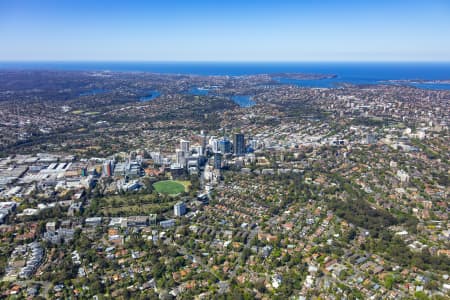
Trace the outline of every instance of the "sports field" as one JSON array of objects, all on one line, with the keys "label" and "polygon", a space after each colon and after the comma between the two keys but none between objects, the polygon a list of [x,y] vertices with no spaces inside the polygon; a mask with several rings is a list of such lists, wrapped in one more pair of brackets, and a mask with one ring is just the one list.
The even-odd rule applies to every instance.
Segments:
[{"label": "sports field", "polygon": [[165,181],[160,181],[153,184],[153,186],[158,193],[170,195],[174,195],[179,194],[185,192],[186,188],[184,183],[180,181],[167,180]]}]

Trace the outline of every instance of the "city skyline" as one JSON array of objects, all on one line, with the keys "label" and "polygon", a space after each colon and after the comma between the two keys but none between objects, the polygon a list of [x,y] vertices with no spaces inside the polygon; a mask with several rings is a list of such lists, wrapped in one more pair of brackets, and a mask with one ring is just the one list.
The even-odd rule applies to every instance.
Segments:
[{"label": "city skyline", "polygon": [[124,4],[118,1],[78,1],[75,5],[68,1],[0,1],[0,61],[236,61],[271,61],[450,61],[450,40],[445,36],[450,26],[450,3],[443,1],[380,1],[368,3],[353,1],[303,1],[299,3],[292,1],[277,2],[273,1],[230,1],[219,3],[196,1],[185,3],[176,0],[162,3],[146,2],[136,2]]}]

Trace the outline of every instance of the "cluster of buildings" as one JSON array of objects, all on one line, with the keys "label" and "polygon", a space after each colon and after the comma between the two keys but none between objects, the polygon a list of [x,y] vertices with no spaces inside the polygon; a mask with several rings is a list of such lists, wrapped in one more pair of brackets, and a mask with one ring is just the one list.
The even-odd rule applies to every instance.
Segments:
[{"label": "cluster of buildings", "polygon": [[[208,136],[202,131],[200,134],[200,143],[191,146],[191,142],[183,139],[180,141],[179,148],[176,149],[175,158],[170,166],[170,170],[173,177],[176,178],[183,175],[185,169],[191,175],[197,175],[204,170],[204,166],[208,163],[208,158],[212,158],[211,162],[212,162],[213,169],[221,169],[223,160],[222,157],[226,156],[241,157],[251,150],[251,148],[247,148],[244,133],[235,133],[233,136],[233,142],[224,136],[220,138],[213,136]],[[161,155],[156,155],[157,158],[161,161]]]},{"label": "cluster of buildings", "polygon": [[[0,161],[0,236],[7,259],[4,279],[15,282],[29,278],[56,283],[49,290],[56,297],[93,297],[102,293],[93,290],[86,282],[97,282],[118,298],[154,293],[160,296],[193,295],[207,299],[239,289],[259,298],[331,299],[357,297],[367,299],[400,299],[424,294],[429,297],[449,295],[450,277],[443,263],[434,270],[425,265],[401,263],[395,257],[372,247],[379,240],[369,228],[352,223],[347,214],[329,208],[331,201],[341,201],[343,208],[350,199],[368,204],[370,215],[392,216],[398,223],[381,229],[406,245],[403,252],[417,255],[428,254],[436,260],[449,257],[450,234],[448,196],[448,92],[424,90],[401,86],[347,87],[336,89],[308,89],[273,83],[269,75],[237,79],[221,77],[168,78],[159,88],[165,93],[156,102],[115,104],[113,108],[108,107],[110,99],[99,97],[103,106],[75,111],[76,102],[57,110],[80,124],[66,142],[31,146],[27,150],[53,147],[66,155],[29,151],[37,154],[4,156]],[[187,197],[158,195],[149,185],[164,179],[199,180],[199,187]],[[224,95],[251,93],[257,104],[250,108],[234,107]],[[184,95],[188,82],[215,87],[215,95],[210,97]],[[64,260],[70,260],[78,271],[65,277],[57,271]],[[135,97],[137,90],[123,84],[117,94]],[[48,119],[40,132],[44,135],[59,126]],[[133,74],[133,79],[140,88],[149,82],[144,76]],[[191,107],[203,103],[204,122]],[[61,246],[70,241],[75,244],[76,252]],[[193,132],[210,125],[209,134]],[[93,131],[91,136],[83,135],[85,125]],[[14,123],[21,133],[25,127]],[[19,293],[13,285],[10,293]],[[111,80],[121,79],[112,73]],[[217,124],[208,124],[216,117]]]},{"label": "cluster of buildings", "polygon": [[5,276],[8,280],[25,279],[29,279],[35,272],[42,262],[44,257],[44,251],[42,247],[39,242],[34,242],[18,246],[14,249],[8,260],[8,264],[5,270]]},{"label": "cluster of buildings", "polygon": [[17,205],[17,203],[15,202],[0,202],[0,224],[3,224],[8,216],[9,215],[16,209]]}]

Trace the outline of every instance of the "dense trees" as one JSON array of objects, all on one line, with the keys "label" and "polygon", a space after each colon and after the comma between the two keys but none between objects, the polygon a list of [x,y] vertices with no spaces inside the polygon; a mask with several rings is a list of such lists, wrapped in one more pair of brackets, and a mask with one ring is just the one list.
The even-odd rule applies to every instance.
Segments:
[{"label": "dense trees", "polygon": [[382,230],[385,230],[385,228],[398,223],[398,220],[393,216],[384,210],[372,208],[369,203],[362,199],[343,201],[335,199],[331,199],[328,203],[330,209],[334,211],[338,216],[357,226],[368,229],[374,236],[378,236]]}]

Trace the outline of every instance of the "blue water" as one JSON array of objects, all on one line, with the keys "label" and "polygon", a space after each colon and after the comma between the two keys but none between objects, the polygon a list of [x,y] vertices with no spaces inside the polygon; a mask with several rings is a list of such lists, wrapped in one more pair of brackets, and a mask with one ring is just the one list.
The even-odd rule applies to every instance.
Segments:
[{"label": "blue water", "polygon": [[[253,106],[257,103],[251,99],[253,98],[249,95],[233,95],[235,96],[230,96],[230,99],[241,107],[247,108]],[[200,96],[204,96],[210,94],[210,90],[203,88],[195,87],[190,89],[186,93],[190,95]],[[213,95],[215,95],[213,90],[212,96]]]},{"label": "blue water", "polygon": [[251,96],[247,95],[236,95],[231,97],[232,100],[241,107],[250,107],[256,104],[256,102],[252,100]]},{"label": "blue water", "polygon": [[144,96],[139,99],[140,102],[146,102],[151,101],[155,99],[161,95],[162,94],[158,91],[154,90],[148,92],[148,95]]},{"label": "blue water", "polygon": [[207,89],[196,87],[192,88],[187,92],[187,93],[191,95],[201,96],[205,96],[209,94],[209,90]]},{"label": "blue water", "polygon": [[[0,69],[12,69],[63,70],[133,72],[148,72],[178,74],[217,75],[225,75],[234,76],[267,73],[299,73],[332,74],[338,75],[336,79],[316,80],[301,80],[281,79],[286,83],[312,87],[334,87],[343,83],[362,84],[374,84],[389,80],[450,80],[450,62],[434,63],[378,63],[342,62],[326,63],[322,62],[312,63],[299,62],[287,63],[254,63],[234,62],[230,63],[220,62],[0,62]],[[449,85],[433,84],[420,84],[419,88],[431,88],[450,89]]]},{"label": "blue water", "polygon": [[423,89],[440,90],[450,90],[450,84],[446,83],[410,83],[409,85]]}]

